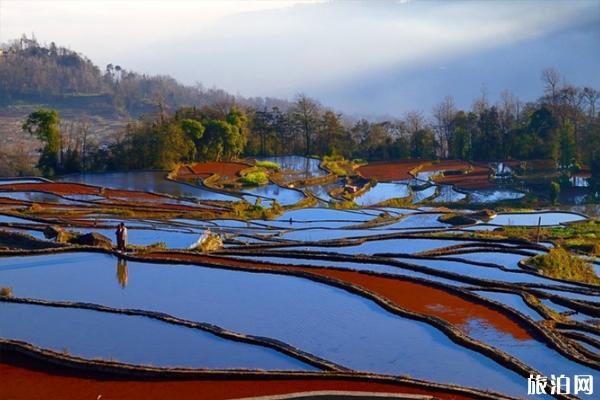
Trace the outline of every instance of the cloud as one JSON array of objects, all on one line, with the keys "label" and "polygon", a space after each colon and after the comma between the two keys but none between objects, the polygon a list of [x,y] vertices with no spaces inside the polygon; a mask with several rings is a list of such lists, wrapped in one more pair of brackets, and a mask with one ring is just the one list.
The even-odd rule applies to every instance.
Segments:
[{"label": "cloud", "polygon": [[194,1],[184,0],[159,1],[155,0],[87,0],[83,1],[63,0],[0,0],[0,42],[17,38],[24,34],[34,33],[42,41],[53,41],[80,51],[101,62],[134,53],[138,50],[158,41],[168,41],[192,35],[204,29],[212,29],[213,24],[224,18],[237,14],[293,7],[296,4],[314,4],[316,0],[294,0],[284,1],[268,0],[254,1],[232,0],[227,1],[213,0]]},{"label": "cloud", "polygon": [[299,5],[283,9],[244,13],[220,18],[218,22],[177,42],[164,42],[157,47],[145,49],[138,65],[155,65],[189,82],[200,81],[236,92],[253,95],[289,95],[308,88],[388,68],[409,69],[448,57],[453,57],[535,37],[581,21],[596,5],[590,2],[551,2],[552,6],[541,2],[412,2],[408,3],[374,2],[339,2]]},{"label": "cloud", "polygon": [[328,94],[319,89],[352,84],[360,87],[363,80],[372,81],[380,75],[383,83],[386,76],[409,75],[432,66],[453,66],[460,58],[540,38],[569,27],[584,24],[600,15],[600,3],[596,1],[386,1],[168,1],[32,1],[22,2],[1,0],[0,41],[34,31],[42,40],[65,44],[84,53],[101,66],[110,62],[140,72],[169,74],[189,84],[198,82],[248,96],[292,96],[297,92]]}]

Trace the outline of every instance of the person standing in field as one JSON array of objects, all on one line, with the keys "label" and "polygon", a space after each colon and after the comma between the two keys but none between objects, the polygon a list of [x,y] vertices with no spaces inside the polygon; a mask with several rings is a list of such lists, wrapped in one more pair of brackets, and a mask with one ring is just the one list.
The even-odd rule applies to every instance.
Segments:
[{"label": "person standing in field", "polygon": [[117,228],[116,233],[117,242],[117,246],[119,251],[125,251],[127,246],[127,238],[128,234],[127,229],[125,226],[123,222],[121,222]]}]

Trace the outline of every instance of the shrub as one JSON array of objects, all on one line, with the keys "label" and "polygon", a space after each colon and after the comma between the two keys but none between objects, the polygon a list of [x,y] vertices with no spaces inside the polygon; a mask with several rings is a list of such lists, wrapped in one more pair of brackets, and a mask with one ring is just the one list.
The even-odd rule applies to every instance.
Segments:
[{"label": "shrub", "polygon": [[591,284],[600,284],[600,279],[596,274],[591,264],[577,256],[571,255],[568,251],[561,247],[557,247],[552,249],[546,254],[534,256],[526,261],[528,265],[538,268],[541,273],[550,277],[581,282]]},{"label": "shrub", "polygon": [[559,183],[554,181],[550,183],[550,197],[552,204],[556,204],[557,203],[561,188]]},{"label": "shrub", "polygon": [[160,241],[160,242],[153,243],[146,246],[146,249],[149,250],[155,251],[162,250],[166,250],[167,248],[167,246],[165,242]]},{"label": "shrub", "polygon": [[193,244],[192,249],[201,252],[206,253],[218,250],[223,247],[223,243],[222,239],[220,235],[210,233],[212,234],[203,235],[199,241],[194,245]]},{"label": "shrub", "polygon": [[43,207],[40,204],[36,203],[32,203],[27,210],[27,211],[31,213],[35,213],[43,211]]},{"label": "shrub", "polygon": [[280,169],[280,165],[277,163],[270,161],[257,161],[255,165],[258,167],[262,167],[263,168],[279,170]]},{"label": "shrub", "polygon": [[268,184],[269,179],[265,171],[257,170],[256,171],[252,171],[243,176],[241,179],[242,182],[247,185],[251,185],[260,186]]}]

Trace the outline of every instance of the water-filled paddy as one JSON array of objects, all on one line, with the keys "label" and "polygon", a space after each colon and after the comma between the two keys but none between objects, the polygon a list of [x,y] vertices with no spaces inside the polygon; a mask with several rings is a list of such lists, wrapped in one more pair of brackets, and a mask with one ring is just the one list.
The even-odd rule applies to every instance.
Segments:
[{"label": "water-filled paddy", "polygon": [[83,309],[50,307],[37,305],[0,302],[0,337],[15,340],[25,341],[39,347],[90,359],[109,359],[127,363],[159,366],[227,369],[239,368],[277,370],[314,370],[314,368],[298,360],[266,347],[229,340],[201,330],[171,324],[145,317],[101,312]]},{"label": "water-filled paddy", "polygon": [[[141,245],[146,246],[160,243],[164,243],[167,248],[176,248],[183,249],[187,248],[196,242],[200,238],[200,233],[193,233],[168,230],[138,229],[132,229],[131,226],[128,230],[128,243],[134,245]],[[116,243],[116,238],[115,229],[83,228],[74,228],[73,230],[82,234],[93,232],[99,233],[107,237]]]},{"label": "water-filled paddy", "polygon": [[33,183],[38,183],[46,181],[44,179],[36,178],[24,178],[18,179],[20,178],[10,179],[4,179],[0,178],[0,185],[20,184]]},{"label": "water-filled paddy", "polygon": [[[352,369],[455,383],[523,396],[525,380],[481,354],[453,342],[432,325],[401,317],[377,305],[368,295],[360,295],[323,282],[290,275],[251,272],[175,264],[154,264],[121,260],[99,253],[69,253],[0,259],[0,286],[12,288],[14,296],[104,304],[111,307],[153,310],[196,321],[216,324],[232,331],[272,338]],[[521,290],[555,293],[567,298],[596,301],[598,296],[538,288],[548,284],[558,289],[582,287],[519,271],[517,262],[526,256],[510,253],[495,253],[476,241],[416,237],[412,238],[369,240],[353,246],[320,246],[316,243],[289,243],[269,248],[273,256],[263,256],[257,248],[246,254],[211,259],[215,262],[249,267],[251,260],[290,265],[287,269],[352,284],[410,311],[442,318],[467,335],[515,357],[544,373],[591,373],[585,368],[565,358],[528,333],[522,322],[450,288],[441,289],[436,283],[462,290],[469,290],[540,321],[543,317],[529,307],[517,293]],[[79,310],[0,303],[0,326],[11,324],[11,332],[0,329],[0,335],[28,341],[34,344],[88,358],[100,357],[135,363],[220,368],[305,369],[306,365],[271,349],[234,342],[200,331],[171,325],[146,318]],[[357,210],[315,208],[287,211],[271,220],[241,221],[232,212],[208,221],[186,218],[184,213],[173,214],[173,221],[160,221],[161,215],[143,215],[124,220],[129,227],[129,242],[140,246],[163,242],[170,248],[188,248],[208,226],[212,232],[226,233],[225,244],[233,255],[248,244],[264,242],[252,235],[265,235],[268,244],[287,240],[314,241],[412,233],[421,231],[450,232],[458,229],[437,220],[447,210],[428,207],[418,209],[372,208]],[[137,197],[136,202],[178,202],[194,199],[238,200],[243,195],[250,203],[261,197],[265,206],[275,199],[283,205],[296,203],[304,197],[301,192],[272,184],[245,190],[231,196],[163,179],[164,172],[137,172],[70,177],[97,186],[156,192],[183,198]],[[359,205],[372,205],[393,197],[404,197],[414,191],[413,201],[451,202],[464,200],[465,196],[448,185],[423,184],[410,190],[407,182],[380,183],[355,200]],[[374,262],[316,260],[300,254],[293,259],[290,250],[339,253],[347,256],[382,253],[417,253],[461,244],[471,245],[473,251],[449,256],[459,259],[455,262],[442,256],[426,258],[396,257],[397,266]],[[488,224],[480,224],[472,229],[494,229],[502,225],[537,225],[539,215],[544,226],[555,225],[585,219],[570,212],[500,214]],[[293,158],[280,160],[284,182],[325,175],[317,159]],[[67,227],[82,232],[99,231],[114,240],[114,228],[105,228],[121,220],[120,214],[106,215],[100,209],[88,216],[73,213],[73,225],[95,219],[103,229]],[[498,293],[484,288],[493,282],[535,284],[537,288],[515,287],[514,293]],[[481,190],[471,196],[471,200],[495,201],[513,190]],[[94,194],[82,194],[54,200],[97,206],[101,198]],[[497,320],[471,311],[488,307],[500,315]],[[321,197],[340,181],[311,188]],[[32,222],[0,214],[0,222]],[[573,310],[542,300],[558,312],[569,313]],[[568,318],[582,322],[592,318],[581,312]],[[478,285],[462,281],[466,276],[489,282]],[[481,266],[477,262],[497,264],[510,270]],[[39,324],[58,321],[44,331]],[[448,272],[456,274],[452,279],[438,276]],[[163,343],[176,343],[172,353]],[[510,252],[520,247],[504,244]],[[476,377],[463,371],[480,371]],[[429,179],[430,171],[418,177]],[[429,274],[417,266],[432,269]],[[16,198],[27,194],[13,193]],[[194,351],[209,347],[210,351]]]},{"label": "water-filled paddy", "polygon": [[41,222],[36,221],[24,218],[17,217],[9,215],[4,214],[0,214],[0,223],[6,223],[27,224],[41,224]]},{"label": "water-filled paddy", "polygon": [[[274,200],[276,199],[278,203],[284,206],[295,204],[304,198],[304,194],[300,191],[286,188],[273,184],[269,184],[265,186],[259,186],[251,188],[244,188],[244,193],[247,193],[251,195]],[[254,203],[254,199],[245,195],[244,198],[249,202]]]},{"label": "water-filled paddy", "polygon": [[486,298],[496,301],[516,310],[531,318],[536,321],[544,319],[543,317],[533,309],[529,307],[522,297],[516,294],[488,291],[474,291],[479,295]]},{"label": "water-filled paddy", "polygon": [[446,203],[457,202],[462,200],[466,198],[466,194],[457,191],[450,185],[439,185],[439,195],[432,200],[435,203]]},{"label": "water-filled paddy", "polygon": [[304,156],[276,156],[272,157],[258,157],[255,159],[260,160],[269,161],[277,163],[284,172],[293,172],[297,179],[307,179],[309,178],[327,175],[327,172],[319,167],[320,163],[319,159],[303,157]]},{"label": "water-filled paddy", "polygon": [[325,220],[330,221],[336,220],[341,221],[345,221],[366,222],[374,217],[366,212],[356,211],[341,210],[326,208],[307,208],[288,211],[277,217],[276,220],[283,221],[290,220],[288,219],[303,221],[321,221]]},{"label": "water-filled paddy", "polygon": [[413,190],[413,203],[415,204],[425,200],[428,199],[434,195],[436,191],[436,185],[432,185],[422,190]]},{"label": "water-filled paddy", "polygon": [[358,271],[365,271],[383,273],[398,276],[404,276],[413,277],[435,282],[441,283],[452,286],[466,286],[467,284],[462,282],[430,275],[390,265],[373,263],[356,262],[323,260],[317,259],[309,259],[285,257],[285,252],[281,257],[271,256],[247,256],[237,255],[232,258],[244,260],[253,260],[259,262],[264,262],[287,265],[309,266],[314,266],[332,268],[340,268]]},{"label": "water-filled paddy", "polygon": [[165,171],[135,171],[133,172],[124,172],[89,174],[78,174],[61,177],[59,181],[82,183],[96,186],[141,191],[146,191],[164,194],[179,197],[185,197],[194,198],[202,200],[213,200],[236,201],[240,198],[211,191],[203,188],[171,181],[167,180]]},{"label": "water-filled paddy", "polygon": [[524,193],[509,189],[483,189],[470,192],[470,201],[473,203],[492,203],[500,201],[509,200],[513,200],[525,197]]},{"label": "water-filled paddy", "polygon": [[527,256],[506,252],[493,252],[479,251],[477,252],[472,252],[447,256],[447,257],[458,258],[462,258],[469,261],[494,264],[510,269],[517,270],[522,270],[518,265],[518,261],[528,258]]},{"label": "water-filled paddy", "polygon": [[[447,260],[441,258],[437,259],[411,259],[406,261],[414,264],[435,269],[441,271],[451,272],[465,276],[487,280],[493,280],[510,283],[535,283],[540,284],[555,285],[560,283],[550,279],[525,273],[521,273],[506,271],[492,267],[486,267],[468,264],[464,262]],[[403,260],[399,258],[400,262]]]},{"label": "water-filled paddy", "polygon": [[406,197],[411,193],[408,185],[401,183],[377,183],[376,185],[354,199],[355,203],[361,206],[368,206],[377,204],[389,199]]},{"label": "water-filled paddy", "polygon": [[[127,262],[128,286],[123,290],[116,276],[116,259],[102,254],[82,253],[5,259],[0,274],[0,280],[13,288],[16,296],[61,300],[74,300],[104,304],[112,307],[137,308],[166,312],[185,319],[208,322],[239,332],[275,338],[314,354],[354,369],[395,374],[409,374],[416,377],[496,389],[511,393],[520,393],[522,379],[483,356],[456,345],[435,329],[423,323],[404,319],[389,313],[370,301],[353,295],[340,289],[293,277],[222,270],[180,265],[174,266]],[[480,372],[476,378],[460,373],[461,368],[475,368]],[[430,369],[434,362],[439,368]]]},{"label": "water-filled paddy", "polygon": [[367,254],[372,255],[378,253],[416,253],[459,244],[468,243],[464,241],[420,239],[416,238],[405,238],[401,239],[369,240],[354,246],[320,247],[315,246],[311,247],[288,247],[288,249],[307,249],[311,251],[321,251],[335,252],[345,254]]},{"label": "water-filled paddy", "polygon": [[0,198],[6,198],[30,202],[45,203],[56,203],[66,205],[85,205],[77,200],[72,200],[65,197],[60,196],[48,193],[40,192],[0,192]]},{"label": "water-filled paddy", "polygon": [[583,216],[578,214],[562,212],[543,212],[537,213],[521,213],[499,214],[489,222],[498,225],[508,225],[531,226],[537,226],[541,218],[541,226],[558,225],[564,223],[579,221],[587,219]]},{"label": "water-filled paddy", "polygon": [[419,228],[442,228],[450,226],[445,223],[439,221],[438,218],[443,214],[435,213],[423,213],[421,214],[412,214],[408,215],[399,221],[380,227],[383,229],[396,229]]}]

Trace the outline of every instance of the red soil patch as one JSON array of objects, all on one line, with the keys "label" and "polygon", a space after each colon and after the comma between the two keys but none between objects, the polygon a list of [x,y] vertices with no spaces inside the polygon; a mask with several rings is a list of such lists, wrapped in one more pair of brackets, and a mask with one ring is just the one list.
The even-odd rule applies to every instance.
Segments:
[{"label": "red soil patch", "polygon": [[270,271],[279,271],[302,272],[321,277],[331,278],[355,285],[380,296],[400,307],[421,314],[438,317],[455,326],[467,334],[469,333],[469,322],[476,320],[501,332],[509,334],[517,340],[529,340],[534,339],[524,327],[500,311],[442,289],[415,282],[377,275],[367,274],[354,271],[344,271],[328,268],[293,266],[289,266],[273,264],[257,264],[240,260],[234,260],[227,258],[177,253],[148,253],[145,257],[157,259],[166,257],[179,260],[222,265],[232,267],[239,267]]},{"label": "red soil patch", "polygon": [[159,200],[164,199],[167,197],[156,194],[144,192],[124,190],[110,189],[105,189],[104,193],[103,195],[108,198],[134,199],[141,200]]},{"label": "red soil patch", "polygon": [[487,166],[483,166],[472,164],[472,170],[466,174],[446,174],[442,177],[435,179],[437,183],[449,184],[454,185],[458,188],[463,189],[478,189],[494,187],[494,183],[489,179],[490,170]]},{"label": "red soil patch", "polygon": [[[26,205],[29,204],[23,201],[9,198],[0,197],[0,201],[0,205]],[[1,196],[2,191],[1,193],[0,191],[0,196]]]},{"label": "red soil patch", "polygon": [[240,171],[250,166],[246,164],[234,162],[206,162],[202,163],[196,163],[182,167],[178,170],[177,177],[185,179],[196,178],[204,179],[214,174],[217,174],[223,177],[224,176],[233,177],[239,174]]},{"label": "red soil patch", "polygon": [[74,183],[23,183],[21,184],[17,184],[3,185],[3,189],[6,189],[10,191],[31,191],[46,192],[61,195],[98,195],[100,189],[97,187]]},{"label": "red soil patch", "polygon": [[31,191],[44,192],[60,195],[97,195],[109,198],[111,197],[129,199],[156,200],[162,199],[166,197],[157,194],[135,191],[112,189],[106,188],[103,192],[101,187],[75,183],[57,183],[31,183],[4,185],[2,188],[10,191],[23,191],[27,192]]},{"label": "red soil patch", "polygon": [[349,271],[342,271],[330,269],[319,269],[318,274],[351,283],[383,297],[402,308],[422,314],[438,317],[455,326],[465,333],[469,335],[469,322],[478,320],[487,326],[491,326],[497,330],[509,334],[518,340],[527,340],[532,339],[531,335],[521,326],[504,314],[496,310],[441,289],[414,282]]},{"label": "red soil patch", "polygon": [[502,161],[502,162],[504,165],[509,167],[512,168],[520,167],[521,163],[521,161],[517,160],[504,160],[506,161]]},{"label": "red soil patch", "polygon": [[356,170],[364,177],[370,179],[374,178],[381,182],[404,180],[413,178],[409,172],[420,165],[429,162],[424,160],[400,160],[402,161],[388,162],[379,162],[371,163],[360,167]]},{"label": "red soil patch", "polygon": [[41,398],[52,400],[91,399],[114,400],[121,399],[125,400],[204,399],[219,400],[271,395],[278,395],[303,391],[332,390],[422,394],[442,399],[474,399],[478,397],[458,394],[443,390],[392,382],[388,383],[372,381],[366,379],[322,378],[282,378],[254,377],[245,379],[237,377],[217,379],[177,380],[141,380],[111,377],[106,375],[70,371],[54,366],[50,366],[16,355],[4,358],[0,366],[0,395],[2,399],[20,400]]},{"label": "red soil patch", "polygon": [[435,171],[439,170],[452,171],[466,171],[471,168],[471,164],[465,161],[459,160],[441,160],[441,161],[429,164],[423,165],[420,171]]},{"label": "red soil patch", "polygon": [[425,160],[403,160],[394,162],[378,162],[366,165],[358,168],[358,172],[363,176],[367,178],[374,178],[382,182],[404,180],[414,178],[409,172],[420,166],[419,171],[433,171],[437,170],[454,171],[464,171],[469,170],[469,173],[459,174],[452,174],[446,173],[446,175],[436,179],[436,183],[451,184],[463,189],[478,189],[492,187],[495,185],[489,179],[490,168],[484,166],[476,165],[460,160],[443,160],[435,163]]}]

